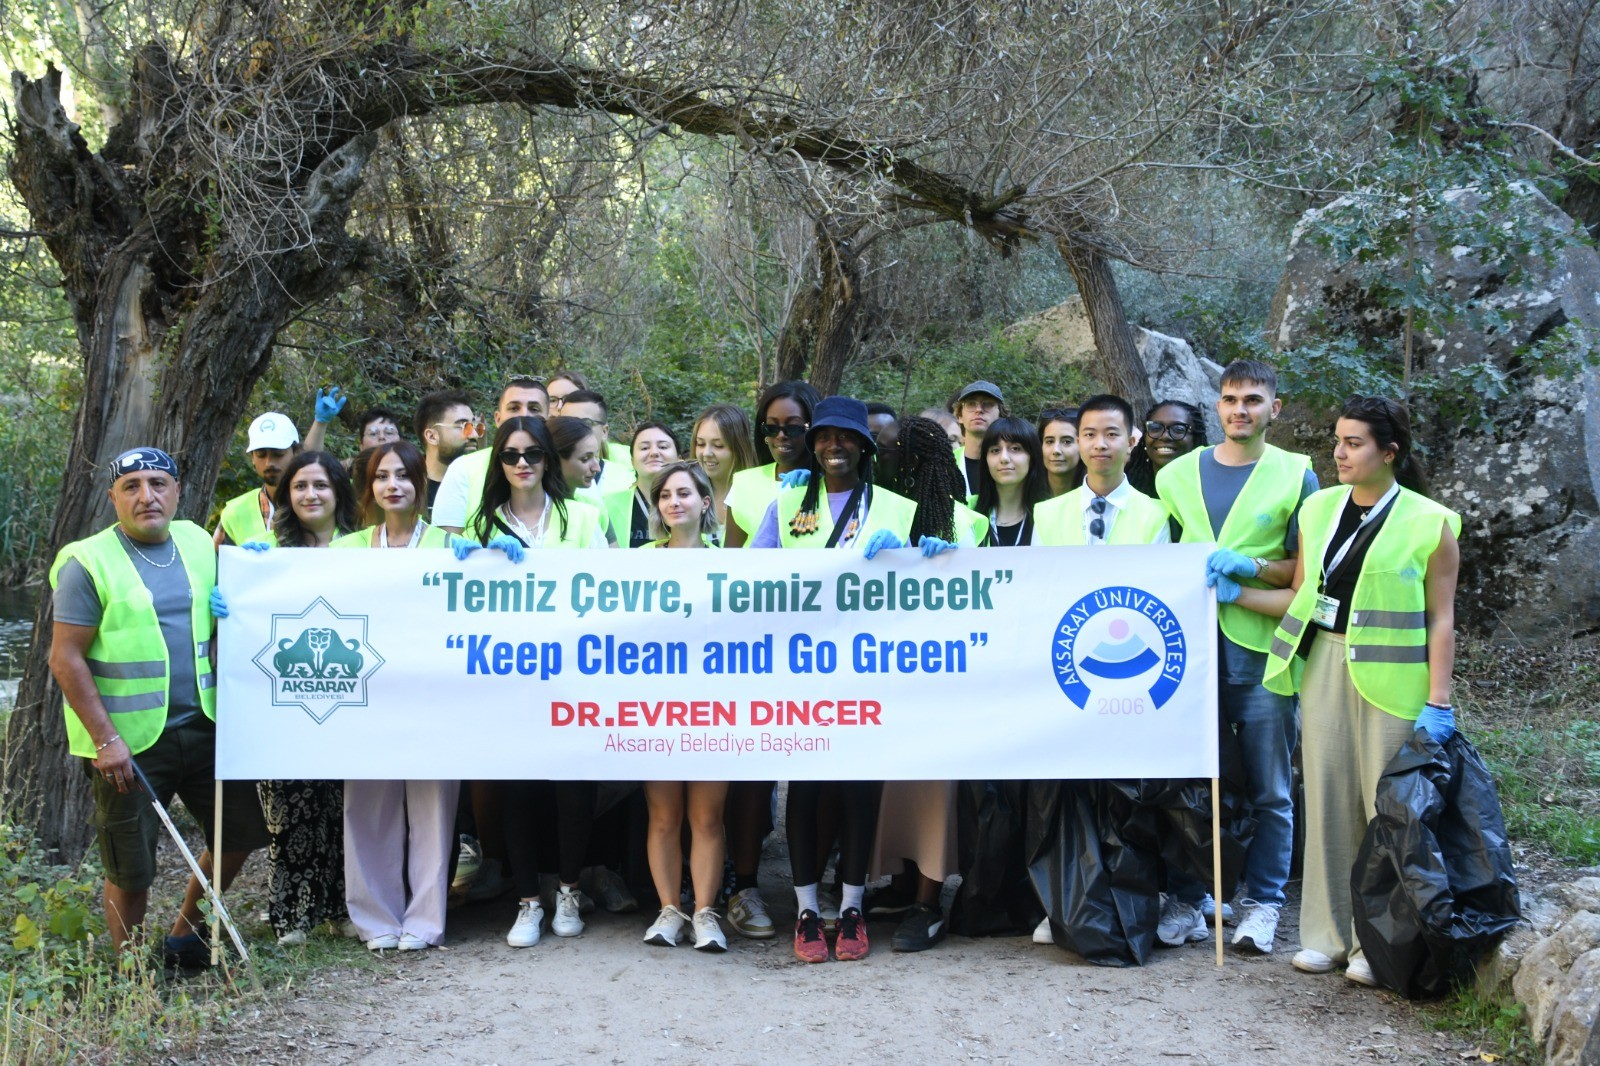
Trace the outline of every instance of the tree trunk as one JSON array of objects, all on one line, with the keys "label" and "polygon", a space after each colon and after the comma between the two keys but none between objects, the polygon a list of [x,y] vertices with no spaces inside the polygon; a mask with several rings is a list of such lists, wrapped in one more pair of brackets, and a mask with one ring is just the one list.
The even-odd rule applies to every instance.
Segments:
[{"label": "tree trunk", "polygon": [[824,220],[815,224],[818,278],[815,284],[799,293],[791,307],[778,343],[778,379],[806,379],[824,396],[836,394],[861,336],[862,266],[851,244],[856,230],[836,234]]},{"label": "tree trunk", "polygon": [[1140,416],[1153,402],[1148,374],[1137,349],[1108,259],[1096,250],[1060,237],[1057,241],[1058,251],[1072,275],[1082,298],[1100,361],[1100,367],[1107,389],[1128,401]]},{"label": "tree trunk", "polygon": [[[54,551],[115,521],[108,494],[110,459],[130,446],[156,445],[175,455],[184,487],[177,517],[204,521],[224,451],[264,368],[275,333],[299,307],[346,285],[365,248],[342,233],[350,202],[374,143],[370,135],[354,139],[323,161],[294,199],[316,238],[311,244],[280,239],[284,254],[234,259],[209,247],[187,213],[189,207],[129,193],[106,163],[91,155],[60,107],[58,71],[35,83],[18,79],[17,147],[10,173],[33,218],[53,220],[46,240],[63,271],[63,284],[74,311],[84,366],[84,391],[49,543]],[[7,725],[2,804],[8,818],[36,825],[42,844],[75,862],[89,842],[87,781],[67,752],[60,693],[47,669],[53,609],[47,594],[41,597],[15,708]]]}]

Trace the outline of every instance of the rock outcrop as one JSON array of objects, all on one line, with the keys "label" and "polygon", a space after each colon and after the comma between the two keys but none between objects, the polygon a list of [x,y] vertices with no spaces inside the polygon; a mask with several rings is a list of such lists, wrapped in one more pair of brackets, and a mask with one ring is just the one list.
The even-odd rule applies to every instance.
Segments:
[{"label": "rock outcrop", "polygon": [[1590,870],[1571,881],[1545,887],[1523,907],[1530,926],[1511,935],[1479,967],[1479,991],[1490,996],[1511,996],[1524,1007],[1529,1028],[1551,1066],[1593,1066],[1600,1051],[1600,936],[1600,875],[1600,870]]},{"label": "rock outcrop", "polygon": [[[1210,360],[1198,355],[1185,340],[1134,326],[1135,343],[1150,379],[1152,395],[1158,400],[1177,399],[1194,404],[1207,414],[1207,440],[1214,443],[1222,437],[1215,409],[1222,368]],[[1007,336],[1025,339],[1035,356],[1055,362],[1093,367],[1098,354],[1081,298],[1074,295],[1064,302],[1010,326],[1005,332]]]},{"label": "rock outcrop", "polygon": [[[1441,247],[1424,234],[1416,254],[1430,259],[1434,284],[1461,294],[1460,300],[1498,314],[1499,326],[1459,319],[1418,341],[1418,373],[1446,374],[1488,360],[1510,377],[1514,392],[1504,399],[1484,401],[1487,427],[1471,430],[1419,410],[1417,427],[1437,498],[1464,516],[1458,610],[1464,623],[1495,636],[1534,639],[1600,629],[1600,369],[1591,367],[1572,378],[1546,377],[1523,365],[1526,346],[1568,326],[1590,346],[1600,337],[1600,258],[1588,245],[1570,240],[1551,258],[1527,257],[1525,282],[1508,286],[1503,272],[1481,263],[1468,247]],[[1295,231],[1284,276],[1273,304],[1267,335],[1278,350],[1288,352],[1333,328],[1375,340],[1400,336],[1395,312],[1374,305],[1353,272],[1304,237],[1316,214],[1340,210],[1342,201],[1309,213]],[[1295,416],[1273,440],[1312,454],[1325,484],[1330,483],[1329,436],[1331,412],[1290,409]],[[1575,233],[1572,220],[1531,187],[1518,190],[1519,215],[1503,224],[1560,236]],[[1477,192],[1452,193],[1453,203],[1467,211],[1477,206]]]}]

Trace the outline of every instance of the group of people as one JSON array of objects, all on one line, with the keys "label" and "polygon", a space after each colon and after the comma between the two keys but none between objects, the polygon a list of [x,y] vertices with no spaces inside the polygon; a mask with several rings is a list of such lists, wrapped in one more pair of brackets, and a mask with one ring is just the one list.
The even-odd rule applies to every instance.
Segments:
[{"label": "group of people", "polygon": [[[782,381],[764,389],[752,413],[720,403],[700,412],[686,438],[664,422],[646,421],[615,442],[605,399],[577,372],[508,381],[496,402],[492,433],[459,391],[424,396],[405,440],[399,413],[376,407],[358,417],[360,453],[347,463],[319,446],[345,401],[337,389],[321,391],[304,447],[290,418],[271,412],[251,423],[247,448],[262,485],[224,504],[214,537],[174,516],[181,484],[175,460],[152,446],[124,451],[110,469],[116,525],[63,549],[51,571],[55,610],[52,668],[65,696],[68,737],[92,777],[111,935],[118,948],[143,919],[157,832],[129,773],[135,756],[161,802],[178,793],[210,833],[214,725],[213,620],[229,610],[215,586],[215,545],[255,550],[431,547],[501,551],[515,563],[543,548],[800,549],[963,551],[994,547],[1215,543],[1204,576],[1219,600],[1219,725],[1236,737],[1255,831],[1235,899],[1219,901],[1241,950],[1274,951],[1298,815],[1307,829],[1298,969],[1373,983],[1354,932],[1348,877],[1384,765],[1417,728],[1448,740],[1459,517],[1429,498],[1403,404],[1382,398],[1351,398],[1333,428],[1338,486],[1320,490],[1309,460],[1266,441],[1281,404],[1272,367],[1244,360],[1225,369],[1216,408],[1223,439],[1208,445],[1205,412],[1186,399],[1163,399],[1140,417],[1123,398],[1104,394],[1027,419],[1011,414],[999,385],[975,380],[942,409],[901,418],[893,408]],[[756,872],[775,811],[773,783],[524,781],[231,782],[219,880],[225,886],[252,848],[268,847],[272,926],[285,944],[332,920],[376,950],[422,950],[441,942],[452,899],[517,897],[507,944],[531,948],[543,934],[578,936],[590,909],[635,910],[644,878],[626,878],[629,854],[642,854],[658,909],[644,941],[725,951],[725,923],[745,938],[777,935]],[[899,915],[893,949],[923,951],[946,935],[941,888],[960,868],[953,781],[789,782],[785,821],[796,903],[793,953],[809,963],[867,955],[867,915]],[[1169,947],[1204,940],[1219,900],[1175,869],[1167,875],[1156,938]],[[169,962],[192,966],[203,949],[194,884],[164,946]],[[1306,803],[1295,811],[1290,763],[1300,747]],[[1055,939],[1047,916],[1033,938]]]}]

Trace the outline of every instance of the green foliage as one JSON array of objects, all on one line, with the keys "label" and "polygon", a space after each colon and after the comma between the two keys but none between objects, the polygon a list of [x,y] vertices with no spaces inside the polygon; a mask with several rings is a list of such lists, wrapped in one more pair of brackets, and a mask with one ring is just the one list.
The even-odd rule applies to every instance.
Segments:
[{"label": "green foliage", "polygon": [[1533,1040],[1528,1028],[1524,1010],[1520,1004],[1485,995],[1473,988],[1465,988],[1440,1003],[1421,1005],[1419,1009],[1435,1029],[1457,1033],[1477,1042],[1481,1056],[1494,1056],[1493,1060],[1512,1066],[1536,1066],[1545,1060],[1541,1050]]},{"label": "green foliage", "polygon": [[1475,642],[1463,642],[1458,659],[1458,704],[1475,743],[1496,778],[1509,835],[1518,843],[1543,849],[1562,861],[1584,864],[1600,863],[1600,723],[1594,721],[1592,708],[1600,702],[1600,673],[1591,646],[1576,642],[1548,648],[1499,648]]},{"label": "green foliage", "polygon": [[973,335],[939,338],[897,347],[875,361],[856,367],[847,374],[844,391],[859,398],[889,403],[905,414],[913,414],[930,407],[945,408],[964,385],[978,378],[995,382],[1004,392],[1008,408],[1016,415],[1032,420],[1045,407],[1070,405],[1099,390],[1099,384],[1077,365],[1049,363],[1032,355],[1025,337],[1007,337],[997,328]]},{"label": "green foliage", "polygon": [[[0,454],[6,457],[0,464],[0,583],[18,583],[39,576],[73,427],[73,415],[81,388],[75,336],[70,314],[59,289],[48,283],[54,267],[39,241],[0,246],[0,364]],[[0,200],[0,225],[7,225],[18,209]]]},{"label": "green foliage", "polygon": [[[1302,239],[1324,251],[1348,281],[1325,295],[1326,310],[1307,324],[1294,348],[1278,355],[1286,393],[1321,407],[1335,406],[1351,393],[1405,396],[1453,422],[1479,426],[1492,416],[1493,402],[1510,394],[1516,377],[1534,373],[1568,377],[1596,360],[1595,345],[1574,325],[1533,340],[1498,360],[1489,355],[1437,370],[1433,342],[1454,331],[1493,336],[1514,332],[1520,312],[1493,298],[1496,292],[1538,281],[1566,247],[1581,235],[1530,219],[1528,161],[1515,155],[1515,145],[1495,128],[1476,99],[1476,80],[1465,55],[1432,58],[1372,58],[1365,75],[1374,97],[1392,105],[1388,143],[1356,178],[1357,186],[1334,204],[1307,217]],[[1441,258],[1467,255],[1482,267],[1486,281],[1477,291],[1466,291],[1436,275]],[[1264,354],[1267,341],[1246,340],[1241,347]]]}]

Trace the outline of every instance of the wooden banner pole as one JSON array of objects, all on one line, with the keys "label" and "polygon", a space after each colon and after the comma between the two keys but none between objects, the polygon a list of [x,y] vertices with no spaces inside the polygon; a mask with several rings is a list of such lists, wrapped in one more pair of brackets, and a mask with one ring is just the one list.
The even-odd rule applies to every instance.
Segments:
[{"label": "wooden banner pole", "polygon": [[1228,896],[1222,883],[1222,857],[1220,837],[1221,827],[1220,811],[1221,799],[1219,778],[1211,778],[1213,884],[1214,916],[1214,932],[1216,940],[1216,966],[1221,969],[1224,960],[1223,937],[1223,905]]}]

